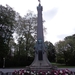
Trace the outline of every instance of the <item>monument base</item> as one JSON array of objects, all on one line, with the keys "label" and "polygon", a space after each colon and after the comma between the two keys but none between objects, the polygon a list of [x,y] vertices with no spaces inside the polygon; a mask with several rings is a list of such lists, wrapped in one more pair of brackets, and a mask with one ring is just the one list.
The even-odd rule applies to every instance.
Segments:
[{"label": "monument base", "polygon": [[35,58],[31,65],[29,66],[30,70],[41,71],[39,70],[48,71],[48,70],[51,71],[55,69],[57,68],[51,64],[47,58],[46,53],[45,51],[43,55],[43,60],[38,60],[38,54],[36,52],[35,57]]}]

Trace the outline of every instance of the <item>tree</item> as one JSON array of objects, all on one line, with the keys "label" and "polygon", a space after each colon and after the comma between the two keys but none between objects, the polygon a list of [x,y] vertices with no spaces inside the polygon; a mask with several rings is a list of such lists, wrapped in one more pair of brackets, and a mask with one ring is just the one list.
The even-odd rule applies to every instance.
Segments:
[{"label": "tree", "polygon": [[74,43],[75,39],[75,34],[71,35],[73,36],[68,36],[63,39],[66,41],[66,42],[68,46],[67,49],[67,55],[68,55],[67,59],[68,59],[66,63],[69,65],[75,65],[75,59],[74,61],[75,57],[75,41]]},{"label": "tree", "polygon": [[9,43],[12,36],[14,23],[15,21],[15,12],[12,8],[7,5],[5,6],[7,7],[5,7],[1,5],[0,6],[0,57],[4,57],[8,54],[9,48]]},{"label": "tree", "polygon": [[55,48],[53,44],[51,42],[47,41],[45,41],[45,42],[47,49],[47,55],[50,62],[55,62],[56,54]]},{"label": "tree", "polygon": [[64,60],[64,55],[63,51],[66,51],[64,50],[65,44],[65,42],[64,41],[60,41],[55,44],[56,54],[56,62],[58,63],[62,63],[60,64],[64,63],[65,59]]},{"label": "tree", "polygon": [[55,47],[57,51],[57,62],[61,62],[62,63],[63,62],[67,65],[75,65],[75,60],[74,62],[75,56],[75,45],[74,47],[75,43],[74,40],[75,42],[75,35],[71,35],[73,36],[68,36],[64,38],[64,41],[60,41],[57,43],[56,43]]},{"label": "tree", "polygon": [[9,45],[10,39],[12,38],[13,30],[14,32],[13,28],[15,23],[15,11],[9,6],[8,5],[4,6],[0,5],[0,67],[2,67],[3,63],[3,58],[6,58],[9,53],[10,50]]},{"label": "tree", "polygon": [[[24,46],[25,49],[24,50],[26,51],[27,57],[28,55],[32,56],[33,54],[32,55],[34,48],[33,50],[34,46],[36,37],[35,38],[36,34],[36,30],[37,20],[37,18],[35,14],[34,15],[31,11],[27,13],[23,18],[17,14],[18,18],[17,16],[17,23],[15,31],[18,35],[18,38],[22,37],[23,41],[24,39],[24,44],[25,48]],[[20,47],[19,39],[18,42],[18,43]],[[21,42],[22,42],[22,41],[21,40]]]}]

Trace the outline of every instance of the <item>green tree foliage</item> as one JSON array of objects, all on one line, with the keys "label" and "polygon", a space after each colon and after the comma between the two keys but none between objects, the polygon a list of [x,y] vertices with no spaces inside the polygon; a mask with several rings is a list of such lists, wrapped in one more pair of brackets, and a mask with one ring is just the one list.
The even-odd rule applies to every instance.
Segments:
[{"label": "green tree foliage", "polygon": [[[2,60],[1,61],[1,57],[3,59],[3,57],[6,57],[6,66],[9,66],[9,64],[12,65],[16,66],[17,64],[17,66],[21,65],[19,66],[23,65],[27,65],[31,63],[33,59],[34,55],[34,46],[36,42],[36,38],[37,34],[36,36],[37,30],[37,17],[34,13],[30,11],[23,17],[20,16],[18,12],[17,14],[10,6],[6,5],[5,7],[1,5],[0,6],[0,62],[4,60]],[[17,39],[16,37],[17,43],[15,43],[13,38],[12,35],[14,33],[18,34],[17,35]],[[13,36],[15,36],[14,34]]]},{"label": "green tree foliage", "polygon": [[53,44],[51,42],[47,41],[45,42],[47,49],[47,55],[50,62],[55,62],[56,54],[55,48]]},{"label": "green tree foliage", "polygon": [[5,57],[8,53],[9,49],[9,45],[10,39],[12,36],[14,23],[15,21],[15,12],[12,8],[7,5],[5,6],[7,7],[5,7],[1,5],[0,6],[0,57]]},{"label": "green tree foliage", "polygon": [[56,61],[59,63],[64,63],[64,52],[63,54],[64,48],[64,43],[65,45],[64,41],[60,41],[55,44],[56,54]]},{"label": "green tree foliage", "polygon": [[[16,16],[15,21],[16,19],[15,28],[14,26],[15,31],[14,31],[17,35],[17,39],[16,37],[17,43],[14,43],[13,40],[10,42],[10,46],[13,47],[10,49],[14,49],[14,58],[13,63],[15,63],[15,66],[24,66],[29,65],[32,61],[34,57],[34,48],[36,36],[36,32],[37,18],[35,14],[32,13],[34,12],[29,11],[31,12],[29,12],[23,17],[21,17],[17,12]],[[17,58],[17,62],[16,60]]]},{"label": "green tree foliage", "polygon": [[75,57],[75,41],[74,43],[75,39],[75,33],[74,35],[65,37],[64,40],[65,41],[58,41],[60,42],[56,43],[55,48],[56,46],[57,56],[57,62],[65,63],[67,65],[75,65],[75,59],[74,61]]},{"label": "green tree foliage", "polygon": [[[12,37],[12,35],[14,31],[13,28],[14,30],[15,20],[15,11],[9,6],[8,5],[4,6],[0,5],[0,67],[4,66],[3,65],[3,60],[4,56],[6,58],[8,55],[10,50],[9,45],[10,40]],[[5,60],[6,60],[6,59],[5,58]]]},{"label": "green tree foliage", "polygon": [[[17,23],[16,28],[15,30],[18,35],[18,42],[19,46],[18,44],[19,47],[21,45],[21,46],[24,45],[24,48],[23,46],[24,49],[23,50],[26,52],[27,56],[30,56],[28,55],[32,56],[33,54],[32,55],[34,48],[33,50],[34,46],[36,37],[35,38],[36,34],[36,30],[37,20],[37,18],[35,14],[34,15],[31,11],[27,13],[23,18],[18,15],[17,19]],[[20,43],[21,43],[24,42],[22,45]],[[21,49],[22,52],[22,49],[23,48],[18,48]],[[22,40],[21,41],[21,39],[22,39]]]}]

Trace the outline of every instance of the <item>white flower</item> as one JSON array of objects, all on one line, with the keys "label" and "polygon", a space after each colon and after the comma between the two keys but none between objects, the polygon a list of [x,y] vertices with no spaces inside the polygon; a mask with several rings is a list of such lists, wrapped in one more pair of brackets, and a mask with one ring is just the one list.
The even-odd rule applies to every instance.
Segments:
[{"label": "white flower", "polygon": [[65,75],[68,75],[68,73],[65,73]]},{"label": "white flower", "polygon": [[21,71],[19,71],[19,74],[21,74]]},{"label": "white flower", "polygon": [[32,71],[31,74],[34,74]]},{"label": "white flower", "polygon": [[61,69],[60,72],[61,73],[63,73]]},{"label": "white flower", "polygon": [[24,73],[21,74],[24,75]]},{"label": "white flower", "polygon": [[41,72],[40,72],[41,74],[43,73]]},{"label": "white flower", "polygon": [[27,70],[24,70],[24,74],[26,71]]},{"label": "white flower", "polygon": [[58,73],[54,72],[55,75]]},{"label": "white flower", "polygon": [[29,71],[26,72],[29,73]]},{"label": "white flower", "polygon": [[48,73],[50,73],[49,70]]},{"label": "white flower", "polygon": [[47,73],[45,74],[47,75]]}]

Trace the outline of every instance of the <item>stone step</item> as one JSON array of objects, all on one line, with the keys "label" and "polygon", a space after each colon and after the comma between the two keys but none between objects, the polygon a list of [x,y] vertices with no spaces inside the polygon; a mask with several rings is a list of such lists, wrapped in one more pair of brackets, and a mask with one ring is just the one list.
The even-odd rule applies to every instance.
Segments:
[{"label": "stone step", "polygon": [[46,66],[48,67],[44,66],[46,67],[30,67],[30,70],[41,71],[41,70],[45,71],[49,71],[56,70],[58,68],[56,67],[50,67]]}]

